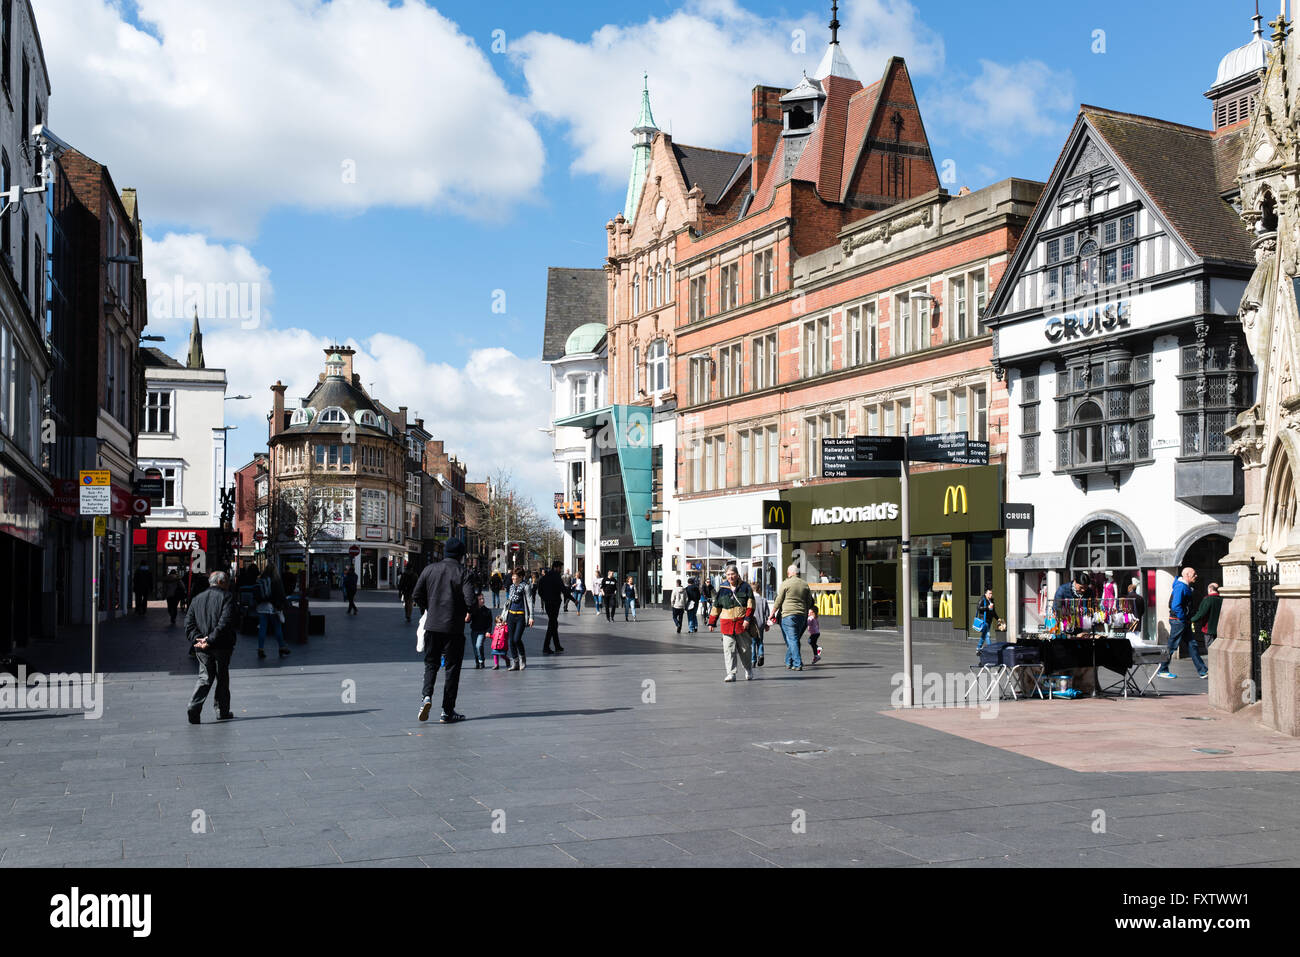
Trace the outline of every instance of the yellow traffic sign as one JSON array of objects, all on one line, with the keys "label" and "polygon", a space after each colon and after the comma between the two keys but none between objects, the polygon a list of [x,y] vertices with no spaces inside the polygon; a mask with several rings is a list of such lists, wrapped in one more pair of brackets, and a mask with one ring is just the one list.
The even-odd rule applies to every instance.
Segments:
[{"label": "yellow traffic sign", "polygon": [[94,537],[106,537],[107,524],[106,517],[102,516],[96,516],[94,519]]},{"label": "yellow traffic sign", "polygon": [[111,474],[109,470],[82,470],[80,473],[80,486],[111,486]]}]

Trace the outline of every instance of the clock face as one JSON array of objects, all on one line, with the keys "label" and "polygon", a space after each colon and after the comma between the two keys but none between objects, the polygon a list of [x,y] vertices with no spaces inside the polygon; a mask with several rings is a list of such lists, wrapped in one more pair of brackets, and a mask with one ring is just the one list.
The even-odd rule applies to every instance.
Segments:
[{"label": "clock face", "polygon": [[661,197],[658,202],[655,209],[655,213],[657,220],[661,222],[665,219],[668,208],[668,201],[664,198]]}]

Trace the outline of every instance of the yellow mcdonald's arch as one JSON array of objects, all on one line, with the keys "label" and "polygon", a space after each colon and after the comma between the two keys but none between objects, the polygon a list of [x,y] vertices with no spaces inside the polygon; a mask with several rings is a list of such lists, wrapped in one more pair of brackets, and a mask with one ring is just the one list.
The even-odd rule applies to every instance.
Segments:
[{"label": "yellow mcdonald's arch", "polygon": [[968,497],[967,490],[965,485],[947,486],[944,499],[944,515],[957,513],[959,504],[961,514],[968,514]]},{"label": "yellow mcdonald's arch", "polygon": [[770,526],[784,526],[787,520],[785,508],[784,506],[775,505],[768,508],[767,523]]}]

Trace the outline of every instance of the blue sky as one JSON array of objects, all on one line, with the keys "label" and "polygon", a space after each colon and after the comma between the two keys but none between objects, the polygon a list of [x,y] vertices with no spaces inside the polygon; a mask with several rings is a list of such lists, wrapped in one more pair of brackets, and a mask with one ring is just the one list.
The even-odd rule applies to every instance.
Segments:
[{"label": "blue sky", "polygon": [[[547,378],[539,362],[547,266],[599,266],[605,252],[605,223],[621,208],[642,70],[648,70],[656,120],[681,142],[743,151],[748,145],[748,91],[756,82],[791,86],[819,60],[828,36],[829,5],[703,0],[691,3],[450,3],[431,11],[373,0],[239,0],[217,5],[194,0],[34,0],[53,84],[49,124],[62,136],[111,168],[118,184],[139,189],[152,289],[174,274],[201,284],[237,280],[258,284],[258,327],[205,318],[209,358],[227,365],[234,393],[253,393],[256,402],[231,403],[234,454],[244,462],[262,442],[269,384],[279,377],[303,395],[321,368],[323,338],[353,339],[363,350],[357,366],[383,402],[411,407],[470,464],[472,478],[504,466],[544,505],[556,481],[549,458]],[[937,162],[952,161],[959,186],[978,188],[1008,176],[1045,179],[1081,102],[1208,126],[1208,90],[1222,55],[1250,39],[1252,2],[1187,0],[1177,5],[1100,0],[1088,5],[940,0],[849,0],[839,10],[845,49],[864,82],[875,80],[891,52],[907,57]],[[167,351],[183,354],[188,322],[160,309],[149,330],[168,335]]]}]

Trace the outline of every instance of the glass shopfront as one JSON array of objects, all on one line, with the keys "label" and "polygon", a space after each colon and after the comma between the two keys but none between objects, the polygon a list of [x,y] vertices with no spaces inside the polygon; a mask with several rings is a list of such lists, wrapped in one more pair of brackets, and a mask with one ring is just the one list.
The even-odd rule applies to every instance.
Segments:
[{"label": "glass shopfront", "polygon": [[834,589],[834,595],[818,594],[819,606],[839,608],[843,623],[854,629],[898,629],[902,610],[902,588],[908,588],[914,630],[937,638],[967,631],[984,588],[992,587],[997,603],[1005,604],[1005,535],[1000,528],[1002,483],[1001,466],[949,469],[912,475],[910,483],[911,581],[902,581],[899,479],[893,478],[864,479],[790,490],[781,495],[790,508],[791,529],[782,533],[784,564],[803,556],[812,589]]}]

